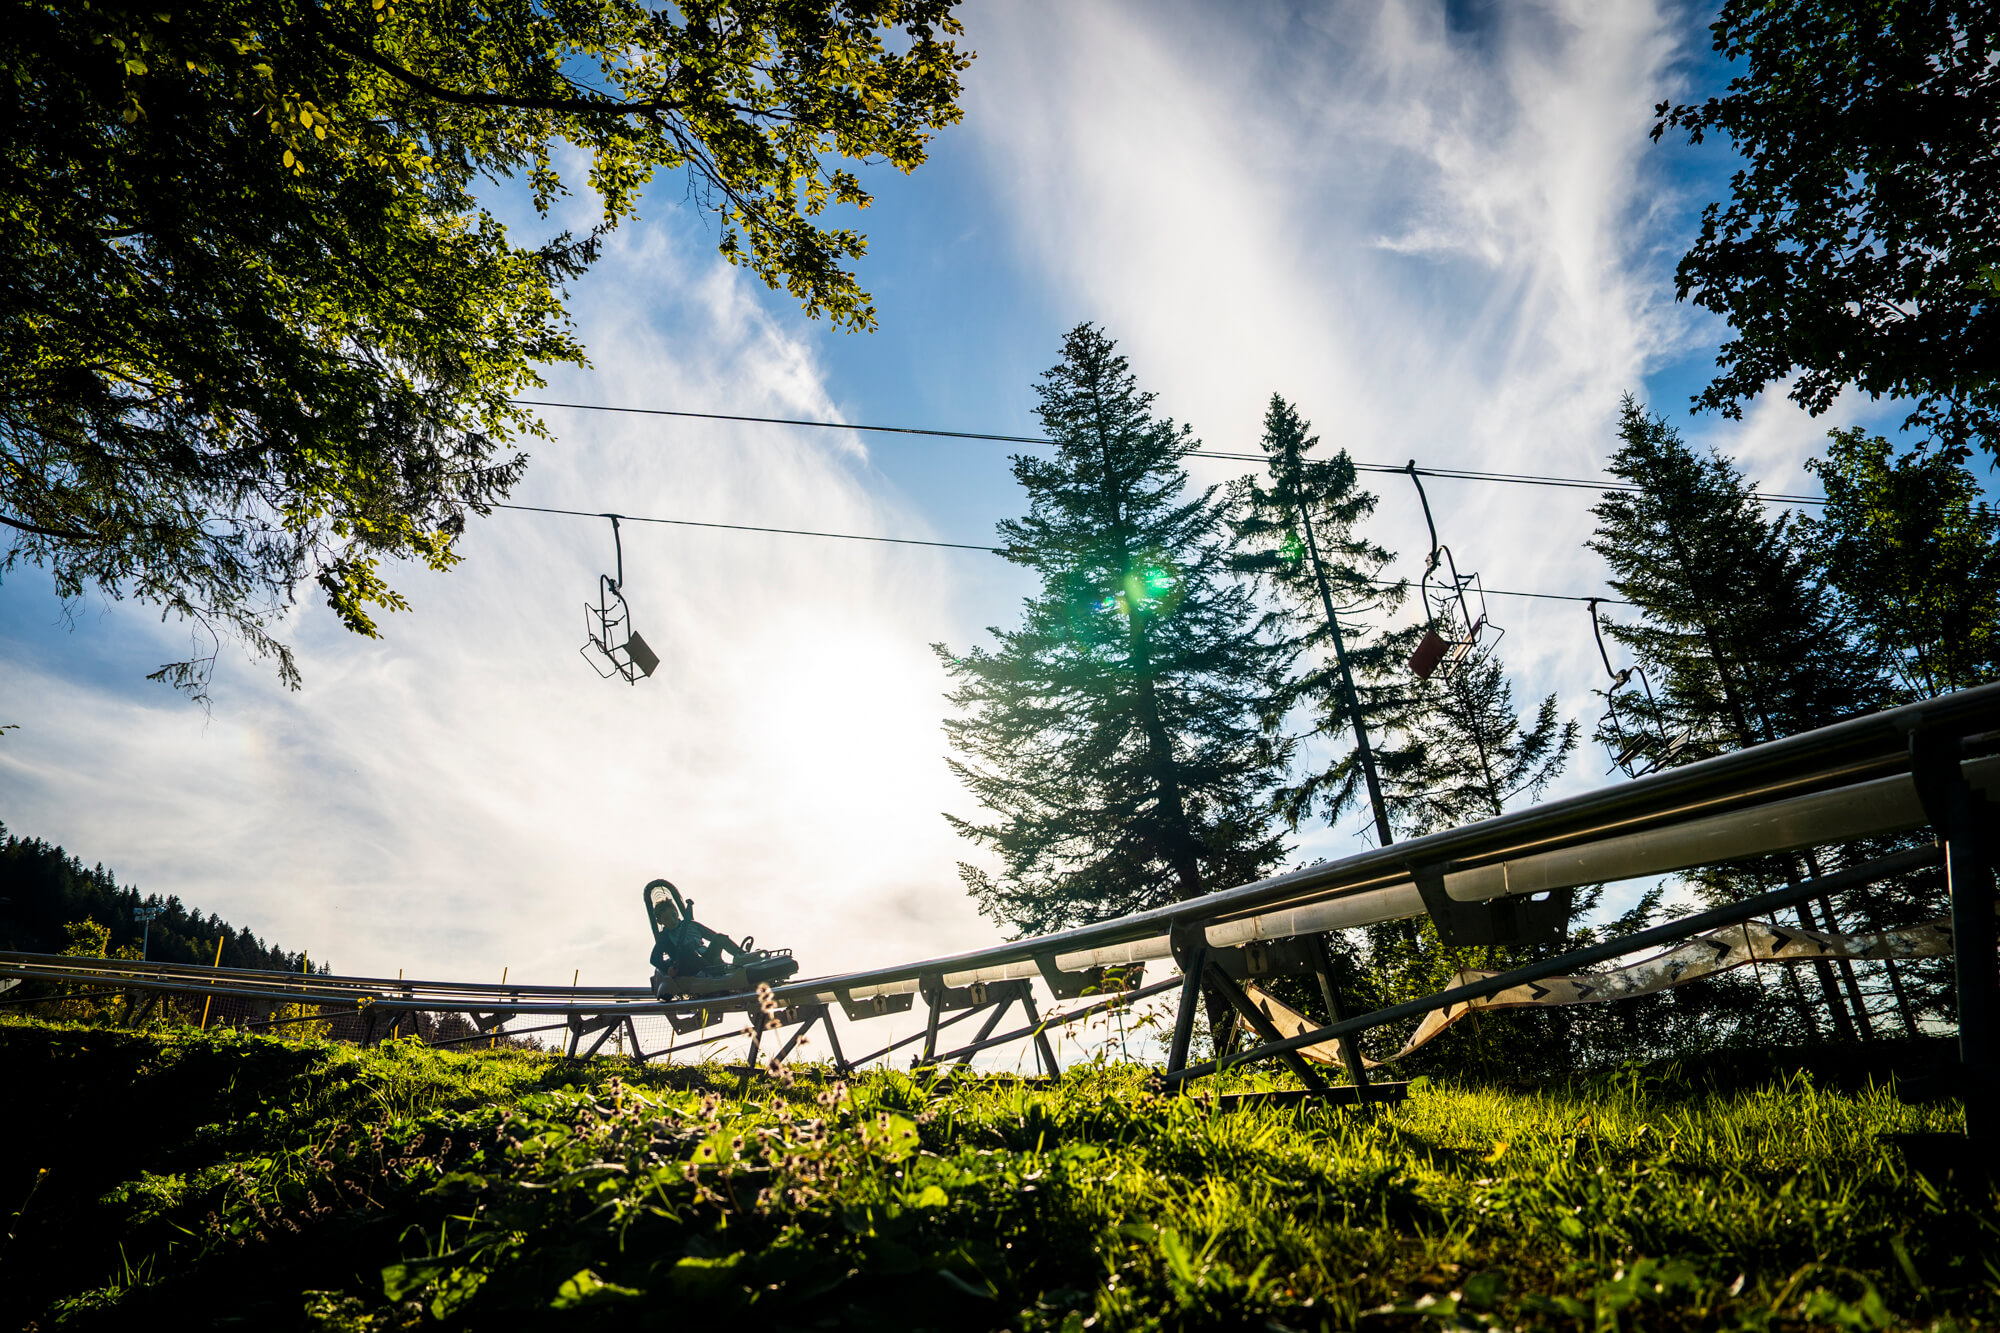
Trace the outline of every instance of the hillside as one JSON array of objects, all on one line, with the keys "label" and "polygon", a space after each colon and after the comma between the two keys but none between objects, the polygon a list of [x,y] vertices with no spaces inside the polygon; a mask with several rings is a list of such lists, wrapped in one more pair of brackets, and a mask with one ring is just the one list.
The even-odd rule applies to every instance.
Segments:
[{"label": "hillside", "polygon": [[255,934],[183,904],[178,897],[143,896],[135,887],[119,885],[112,872],[100,864],[90,868],[63,848],[37,839],[14,836],[0,823],[0,900],[0,951],[59,953],[70,943],[66,925],[89,919],[109,928],[111,949],[139,948],[143,929],[132,913],[141,906],[159,906],[163,912],[151,922],[146,956],[159,961],[211,965],[217,961],[216,942],[222,941],[221,966],[297,972],[305,958],[259,939]]}]

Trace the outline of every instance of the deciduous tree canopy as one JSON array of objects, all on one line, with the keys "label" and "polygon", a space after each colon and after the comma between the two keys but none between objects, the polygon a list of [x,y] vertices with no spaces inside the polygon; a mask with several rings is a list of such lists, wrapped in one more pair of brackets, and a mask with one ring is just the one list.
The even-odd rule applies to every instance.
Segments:
[{"label": "deciduous tree canopy", "polygon": [[1924,698],[2000,679],[2000,513],[1983,500],[1962,449],[1919,449],[1896,456],[1889,441],[1856,428],[1833,432],[1825,458],[1807,463],[1826,487],[1828,502],[1821,517],[1804,523],[1804,532],[1868,641],[1901,683],[1906,698]]},{"label": "deciduous tree canopy", "polygon": [[[961,54],[949,0],[689,0],[670,7],[637,0],[205,0],[204,4],[29,3],[11,6],[0,49],[11,78],[0,130],[0,266],[0,518],[15,535],[4,562],[46,564],[65,598],[92,586],[243,637],[295,684],[298,672],[269,622],[310,579],[350,630],[374,634],[373,610],[404,605],[379,572],[385,558],[449,566],[466,516],[507,492],[525,464],[508,446],[540,429],[509,397],[538,382],[537,365],[584,358],[564,313],[563,294],[658,171],[685,172],[694,198],[718,218],[721,252],[842,327],[868,328],[874,316],[849,267],[865,238],[823,219],[829,205],[866,206],[870,196],[840,158],[916,167],[934,130],[955,120]],[[566,191],[565,171],[602,200],[592,231],[519,243],[479,202],[487,183],[521,177],[544,213]],[[205,678],[200,651],[156,675],[198,691]]]},{"label": "deciduous tree canopy", "polygon": [[1790,384],[1789,396],[1817,415],[1847,386],[1913,402],[1913,423],[1952,443],[1978,442],[2000,452],[2000,10],[1983,0],[1726,0],[1712,25],[1714,50],[1742,67],[1723,94],[1696,105],[1659,104],[1653,137],[1678,129],[1700,144],[1711,132],[1725,136],[1746,162],[1732,177],[1730,199],[1707,207],[1698,238],[1677,269],[1678,295],[1725,316],[1735,333],[1718,355],[1720,372],[1696,402],[1733,416],[1768,384]]}]

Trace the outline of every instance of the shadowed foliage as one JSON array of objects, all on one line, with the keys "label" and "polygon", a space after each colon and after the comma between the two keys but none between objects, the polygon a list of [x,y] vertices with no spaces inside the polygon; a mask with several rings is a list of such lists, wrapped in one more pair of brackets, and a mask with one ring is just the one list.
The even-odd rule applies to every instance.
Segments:
[{"label": "shadowed foliage", "polygon": [[[468,513],[483,513],[523,475],[517,442],[544,430],[511,396],[540,383],[541,364],[584,361],[563,298],[659,171],[685,173],[692,201],[716,218],[722,254],[844,328],[870,327],[874,315],[849,268],[866,240],[824,213],[870,199],[841,158],[915,168],[933,131],[956,120],[961,54],[949,0],[863,0],[851,4],[692,0],[668,8],[635,0],[209,0],[196,4],[26,2],[0,28],[8,101],[0,122],[0,268],[0,520],[13,536],[0,572],[23,560],[48,567],[64,600],[90,589],[152,603],[195,627],[194,655],[153,675],[201,694],[218,632],[235,634],[297,685],[291,652],[269,629],[302,585],[313,584],[348,630],[375,635],[375,613],[407,605],[382,577],[384,561],[451,567]],[[518,242],[481,200],[516,179],[544,217],[575,182],[593,191],[591,231]]]}]

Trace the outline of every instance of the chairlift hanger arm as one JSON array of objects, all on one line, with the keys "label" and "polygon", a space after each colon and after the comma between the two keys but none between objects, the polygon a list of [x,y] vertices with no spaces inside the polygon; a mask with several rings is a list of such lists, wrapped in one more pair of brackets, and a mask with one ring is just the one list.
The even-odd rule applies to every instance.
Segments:
[{"label": "chairlift hanger arm", "polygon": [[620,531],[620,515],[615,513],[606,513],[601,516],[609,518],[613,530],[617,572],[613,586],[615,590],[622,588],[623,579],[622,556],[622,539]]},{"label": "chairlift hanger arm", "polygon": [[1615,683],[1613,687],[1624,682],[1610,663],[1607,649],[1602,636],[1602,628],[1597,611],[1598,602],[1602,599],[1592,597],[1587,600],[1587,606],[1593,629],[1594,638],[1607,674]]},{"label": "chairlift hanger arm", "polygon": [[1412,458],[1403,470],[1409,476],[1417,490],[1431,542],[1431,548],[1424,572],[1420,579],[1420,596],[1426,618],[1432,614],[1428,593],[1428,577],[1437,571],[1441,562],[1448,568],[1451,581],[1451,596],[1457,601],[1467,636],[1476,635],[1476,620],[1483,620],[1484,594],[1481,588],[1482,616],[1477,619],[1472,615],[1464,595],[1468,576],[1461,576],[1456,567],[1455,557],[1448,547],[1439,541],[1435,521],[1416,463]]},{"label": "chairlift hanger arm", "polygon": [[1415,460],[1411,459],[1408,463],[1405,470],[1416,487],[1430,536],[1431,546],[1428,563],[1431,570],[1435,570],[1439,561],[1440,546],[1434,521],[1425,490],[1422,485]]}]

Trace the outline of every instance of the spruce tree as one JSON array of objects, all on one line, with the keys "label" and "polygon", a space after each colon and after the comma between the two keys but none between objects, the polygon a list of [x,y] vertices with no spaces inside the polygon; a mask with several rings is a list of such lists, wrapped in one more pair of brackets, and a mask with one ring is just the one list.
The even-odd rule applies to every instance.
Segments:
[{"label": "spruce tree", "polygon": [[[1387,725],[1406,711],[1412,690],[1403,664],[1416,631],[1384,636],[1355,617],[1371,604],[1382,610],[1400,603],[1407,585],[1380,588],[1374,576],[1393,559],[1391,552],[1356,535],[1355,527],[1375,510],[1376,496],[1358,486],[1354,462],[1344,449],[1327,458],[1306,457],[1320,442],[1291,405],[1275,393],[1268,404],[1261,443],[1268,459],[1269,485],[1253,474],[1238,481],[1232,500],[1237,548],[1230,566],[1263,582],[1275,599],[1265,625],[1304,655],[1305,665],[1269,700],[1267,726],[1280,727],[1284,718],[1302,709],[1314,735],[1336,747],[1332,761],[1280,788],[1275,806],[1294,830],[1316,809],[1330,824],[1358,802],[1383,803],[1381,786],[1366,770],[1407,769],[1408,757],[1385,744]],[[1377,820],[1379,841],[1392,840],[1386,816]]]},{"label": "spruce tree", "polygon": [[[1579,736],[1577,724],[1562,720],[1552,693],[1526,722],[1518,714],[1502,663],[1490,653],[1419,680],[1406,663],[1423,623],[1390,634],[1349,624],[1344,641],[1392,832],[1409,837],[1491,817],[1522,800],[1532,800],[1560,773]],[[1326,603],[1339,595],[1354,602],[1377,591],[1371,577],[1390,554],[1355,537],[1352,526],[1372,510],[1374,498],[1355,487],[1352,464],[1344,454],[1308,463],[1301,455],[1316,442],[1290,407],[1274,397],[1265,425],[1272,485],[1241,483],[1237,527],[1246,548],[1236,565],[1261,575],[1276,594],[1283,624],[1315,659],[1275,697],[1282,706],[1304,706],[1322,734],[1343,737],[1353,728],[1353,708],[1337,663]],[[1462,967],[1503,968],[1526,958],[1514,948],[1446,949],[1428,919],[1369,927],[1359,948],[1347,938],[1329,941],[1371,1008],[1436,992]],[[1568,1056],[1567,1026],[1535,1016],[1489,1015],[1468,1023],[1442,1040],[1426,1061],[1436,1067],[1483,1069],[1561,1067]],[[1283,790],[1281,808],[1295,823],[1315,803],[1330,821],[1359,798],[1362,779],[1358,743],[1322,771],[1310,773]],[[1329,588],[1322,596],[1299,516],[1308,515]],[[1384,600],[1400,599],[1398,586]]]},{"label": "spruce tree", "polygon": [[[1886,703],[1888,691],[1872,654],[1863,649],[1790,513],[1768,518],[1739,469],[1726,456],[1696,454],[1663,417],[1648,414],[1628,395],[1621,408],[1620,444],[1607,469],[1638,489],[1610,493],[1593,509],[1599,523],[1589,545],[1611,565],[1611,586],[1640,612],[1637,623],[1606,625],[1608,635],[1628,648],[1653,681],[1653,701],[1626,695],[1598,728],[1598,738],[1615,751],[1642,754],[1658,765],[1677,765],[1829,724]],[[1687,877],[1701,895],[1717,902],[1797,878],[1796,861],[1786,856],[1768,865],[1696,872]],[[1837,1033],[1851,1035],[1850,1019],[1836,992],[1832,971],[1823,961],[1816,968]],[[1841,963],[1849,1001],[1865,1034],[1870,1020],[1850,964]],[[1839,928],[1824,897],[1824,922],[1801,903],[1801,925]],[[1806,865],[1817,874],[1818,860],[1808,852]],[[1778,969],[1792,987],[1791,969]]]},{"label": "spruce tree", "polygon": [[1852,631],[1788,513],[1769,520],[1739,470],[1726,457],[1697,455],[1663,417],[1649,415],[1628,395],[1622,406],[1619,447],[1607,469],[1638,490],[1608,493],[1593,511],[1599,523],[1589,544],[1611,567],[1610,586],[1641,612],[1639,623],[1606,625],[1608,635],[1632,651],[1653,682],[1655,701],[1621,698],[1622,727],[1606,718],[1598,737],[1614,749],[1632,747],[1657,762],[1667,760],[1671,743],[1685,737],[1671,757],[1678,764],[1800,732],[1869,710],[1884,702],[1884,683],[1866,654],[1857,652]]},{"label": "spruce tree", "polygon": [[[1515,803],[1533,800],[1561,771],[1578,741],[1578,724],[1561,719],[1555,694],[1544,697],[1528,722],[1518,713],[1502,661],[1492,652],[1414,683],[1405,706],[1393,723],[1392,758],[1383,773],[1385,796],[1398,833],[1412,837],[1497,816]],[[1430,918],[1367,928],[1367,950],[1378,1002],[1392,1003],[1444,989],[1461,968],[1500,970],[1529,961],[1531,951],[1519,946],[1446,947]],[[1569,1024],[1534,1015],[1482,1015],[1447,1037],[1430,1059],[1437,1066],[1482,1072],[1567,1067]]]},{"label": "spruce tree", "polygon": [[1832,431],[1826,457],[1807,463],[1824,484],[1828,502],[1821,516],[1802,525],[1831,582],[1908,699],[1931,697],[2000,678],[2000,512],[1982,499],[1979,483],[1965,465],[1970,452],[1962,448],[1918,448],[1894,459],[1889,441],[1855,429]]},{"label": "spruce tree", "polygon": [[998,645],[957,655],[935,646],[957,684],[948,697],[959,714],[944,724],[954,752],[951,767],[991,816],[980,821],[948,817],[955,829],[997,853],[1003,866],[996,876],[964,864],[960,874],[985,915],[1025,933],[1038,933],[1150,908],[1251,880],[1269,871],[1285,850],[1268,814],[1268,798],[1287,755],[1259,726],[1260,709],[1288,667],[1286,650],[1258,632],[1255,606],[1227,571],[1226,508],[1213,489],[1190,496],[1182,458],[1198,444],[1189,430],[1157,416],[1111,339],[1087,323],[1066,336],[1062,358],[1037,384],[1039,417],[1056,450],[1054,458],[1017,457],[1013,472],[1030,497],[1027,516],[1000,524],[1008,557],[1041,580],[1015,630],[991,629]]},{"label": "spruce tree", "polygon": [[1415,836],[1497,816],[1518,800],[1532,801],[1562,770],[1579,737],[1578,723],[1561,719],[1554,692],[1542,699],[1532,721],[1524,724],[1514,705],[1511,684],[1497,655],[1490,653],[1422,682],[1399,724],[1403,763],[1384,777],[1392,815],[1404,836]]}]

